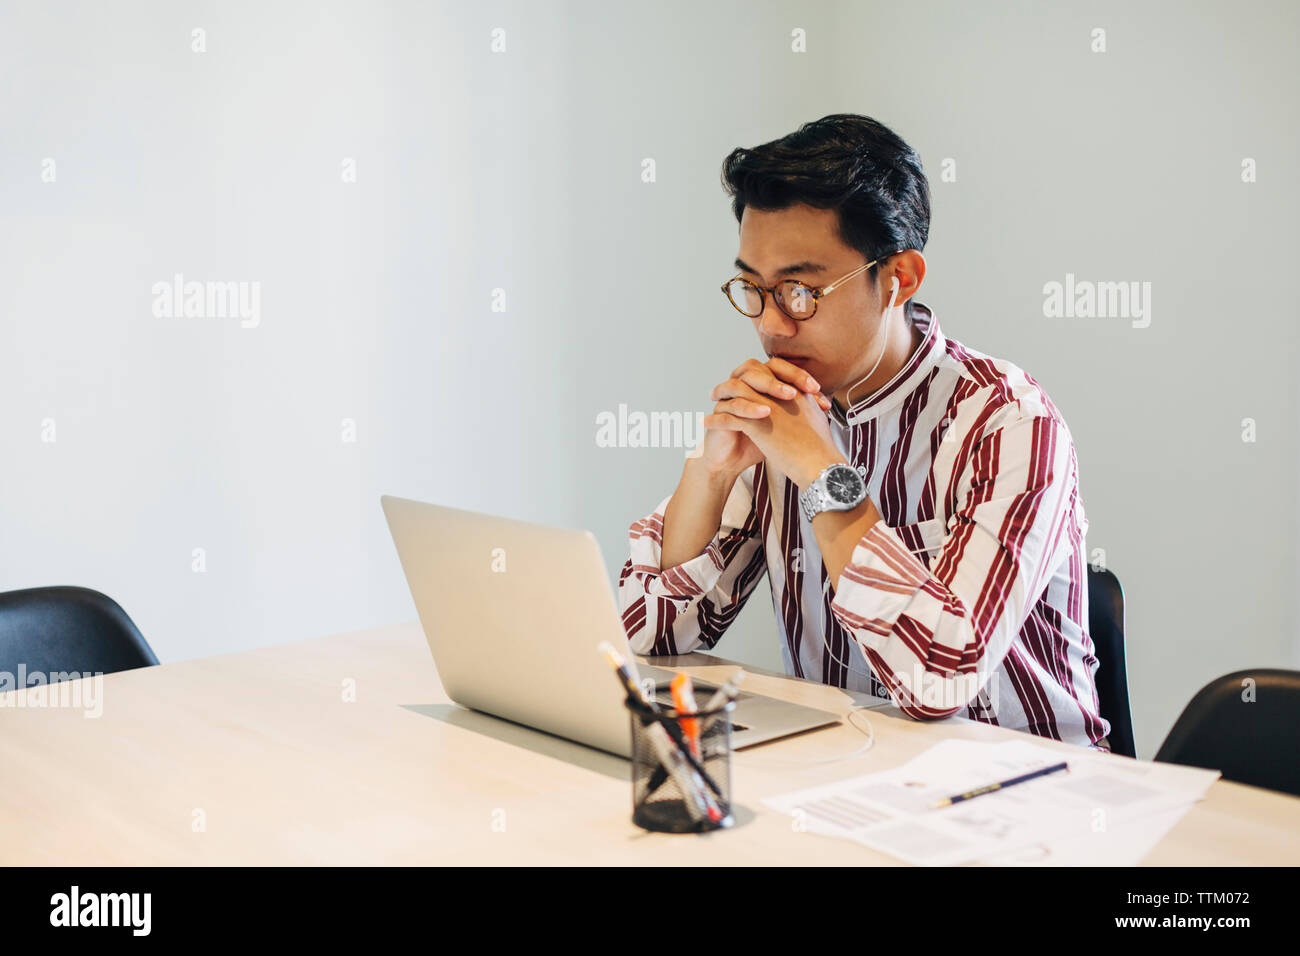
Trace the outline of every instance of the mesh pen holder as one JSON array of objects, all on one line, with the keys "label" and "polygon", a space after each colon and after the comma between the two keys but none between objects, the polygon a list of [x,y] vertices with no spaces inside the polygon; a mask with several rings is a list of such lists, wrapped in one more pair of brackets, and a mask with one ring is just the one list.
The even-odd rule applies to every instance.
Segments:
[{"label": "mesh pen holder", "polygon": [[[684,715],[663,706],[657,711],[641,700],[626,700],[630,716],[632,748],[633,822],[646,830],[676,833],[701,833],[732,826],[734,822],[731,806],[731,714],[735,706],[734,700],[707,711]],[[697,744],[692,747],[690,729],[692,720],[698,732]]]}]

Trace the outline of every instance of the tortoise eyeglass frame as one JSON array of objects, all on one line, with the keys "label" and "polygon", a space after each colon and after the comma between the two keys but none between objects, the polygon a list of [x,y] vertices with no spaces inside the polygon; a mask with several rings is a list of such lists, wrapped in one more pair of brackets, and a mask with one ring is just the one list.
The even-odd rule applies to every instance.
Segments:
[{"label": "tortoise eyeglass frame", "polygon": [[[735,309],[750,318],[756,318],[762,315],[766,305],[766,297],[770,292],[783,313],[795,321],[800,322],[810,320],[816,313],[819,300],[850,279],[854,278],[869,268],[899,253],[895,252],[881,258],[868,262],[831,283],[821,287],[814,287],[795,279],[786,279],[769,287],[765,287],[745,278],[739,273],[721,286],[721,290]],[[812,301],[811,311],[805,316],[792,314],[786,306],[787,298],[778,293],[783,286],[800,286],[804,291],[793,294],[805,297]],[[760,297],[760,303],[758,311],[752,314],[744,310],[732,295],[732,286],[738,282],[744,283],[757,291]]]}]

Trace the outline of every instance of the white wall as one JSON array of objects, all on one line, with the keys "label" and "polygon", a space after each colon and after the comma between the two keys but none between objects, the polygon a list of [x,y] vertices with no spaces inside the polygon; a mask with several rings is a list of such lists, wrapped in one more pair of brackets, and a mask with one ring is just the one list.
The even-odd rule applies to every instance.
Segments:
[{"label": "white wall", "polygon": [[[622,561],[626,526],[669,493],[681,468],[681,450],[597,448],[594,419],[603,410],[707,410],[707,390],[757,345],[718,291],[736,251],[736,227],[718,180],[722,157],[833,111],[862,112],[888,124],[919,150],[932,181],[934,216],[923,292],[950,337],[1028,368],[1048,389],[1075,432],[1091,535],[1127,588],[1130,675],[1140,755],[1151,756],[1186,700],[1211,677],[1242,666],[1298,666],[1296,308],[1280,283],[1297,261],[1297,84],[1291,49],[1300,14],[1291,3],[973,4],[955,2],[880,3],[326,3],[0,3],[0,437],[0,590],[69,582],[103,589],[127,607],[164,662],[303,638],[414,617],[377,501],[388,492],[597,531],[613,575]],[[1071,272],[1083,280],[1152,282],[1152,322],[1044,318],[1042,286]],[[174,276],[261,283],[261,319],[155,317],[152,286]],[[767,596],[759,593],[719,650],[770,667],[779,661]],[[1258,161],[1258,183],[1241,183],[1242,158]],[[1089,51],[1094,27],[1106,29],[1107,53]],[[807,30],[807,53],[790,52],[793,29]],[[494,27],[505,28],[506,52],[490,52]],[[640,181],[644,158],[656,160],[656,182]],[[356,160],[356,183],[341,182],[344,159]],[[192,571],[192,549],[205,548],[206,572]],[[191,50],[193,29],[206,30],[206,53]],[[1256,420],[1257,441],[1241,441],[1246,417]],[[505,289],[506,312],[492,311],[493,289]],[[940,181],[945,159],[956,162],[956,182]],[[355,421],[357,441],[342,441],[343,419]]]}]

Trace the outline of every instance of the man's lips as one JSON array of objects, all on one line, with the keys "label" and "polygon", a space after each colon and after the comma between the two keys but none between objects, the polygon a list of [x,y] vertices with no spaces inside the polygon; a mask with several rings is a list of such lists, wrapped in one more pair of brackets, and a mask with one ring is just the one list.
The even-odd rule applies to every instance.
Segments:
[{"label": "man's lips", "polygon": [[782,359],[796,365],[803,366],[813,361],[811,357],[803,355],[794,355],[790,354],[774,353],[773,357]]}]

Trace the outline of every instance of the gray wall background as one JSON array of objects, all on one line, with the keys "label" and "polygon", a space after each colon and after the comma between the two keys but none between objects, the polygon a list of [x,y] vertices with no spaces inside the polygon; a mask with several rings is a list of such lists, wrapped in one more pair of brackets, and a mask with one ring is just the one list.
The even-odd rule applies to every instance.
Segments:
[{"label": "gray wall background", "polygon": [[[0,590],[70,582],[105,590],[128,609],[165,663],[414,618],[377,498],[392,493],[596,531],[613,576],[624,557],[626,527],[673,489],[682,449],[598,448],[594,422],[602,410],[707,411],[707,391],[758,345],[718,292],[736,252],[736,226],[718,181],[722,157],[832,112],[862,112],[890,125],[922,154],[934,195],[928,275],[921,293],[951,338],[1029,369],[1061,408],[1076,438],[1090,538],[1127,587],[1130,676],[1140,756],[1151,756],[1186,701],[1209,678],[1243,666],[1298,666],[1296,305],[1282,285],[1297,261],[1297,83],[1292,46],[1300,13],[1291,3],[832,3],[666,3],[649,6],[596,3],[0,3],[0,519]],[[1042,287],[1070,273],[1083,280],[1151,282],[1152,321],[1045,318]],[[261,283],[261,323],[244,329],[237,318],[157,318],[151,288],[179,273],[190,279]],[[719,651],[749,663],[780,666],[767,592],[758,592]],[[1258,182],[1241,182],[1245,157],[1258,162]],[[1105,29],[1107,52],[1092,53],[1093,29]],[[806,31],[807,53],[791,51],[794,30]],[[642,182],[644,159],[655,160],[656,181]]]}]

